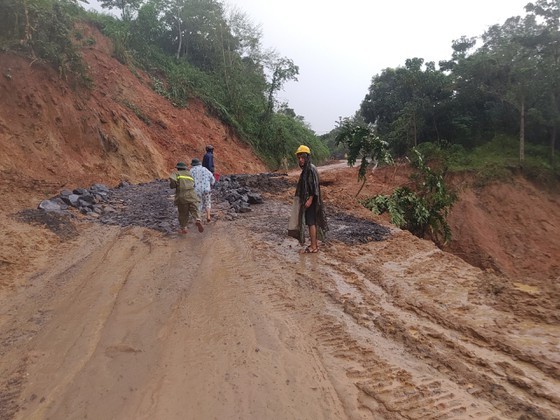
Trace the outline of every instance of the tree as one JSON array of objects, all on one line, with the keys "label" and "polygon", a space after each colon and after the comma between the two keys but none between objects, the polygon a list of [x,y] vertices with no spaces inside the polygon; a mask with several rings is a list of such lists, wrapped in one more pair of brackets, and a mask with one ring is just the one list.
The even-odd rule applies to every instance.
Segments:
[{"label": "tree", "polygon": [[414,189],[403,186],[398,188],[390,195],[378,195],[363,202],[364,206],[378,214],[388,212],[391,217],[391,221],[398,227],[408,230],[420,238],[428,236],[439,245],[443,245],[451,239],[451,230],[446,220],[450,210],[457,198],[454,192],[449,191],[444,181],[445,170],[435,171],[427,165],[422,154],[417,149],[413,149],[414,155],[412,162],[416,172],[410,177],[414,182]]},{"label": "tree", "polygon": [[138,11],[137,18],[132,22],[131,29],[131,45],[138,51],[142,51],[146,49],[160,44],[167,29],[164,22],[161,18],[162,9],[163,7],[162,0],[149,0],[141,6]]},{"label": "tree", "polygon": [[451,60],[440,62],[440,68],[444,71],[449,71],[449,80],[453,95],[449,102],[448,115],[450,123],[450,131],[453,132],[452,142],[468,147],[474,147],[483,143],[488,138],[493,136],[495,129],[495,122],[492,117],[497,98],[492,88],[499,72],[495,63],[486,52],[480,49],[473,52],[471,50],[476,46],[477,38],[470,38],[462,37],[452,43],[453,52]]},{"label": "tree", "polygon": [[386,138],[394,151],[398,154],[403,155],[409,147],[413,147],[421,142],[435,139],[438,143],[442,139],[440,127],[444,105],[451,97],[448,78],[442,71],[436,70],[434,62],[424,64],[424,60],[420,58],[406,59],[405,67],[400,67],[396,69],[385,69],[380,75],[373,78],[368,92],[360,107],[361,114],[366,122],[375,125],[380,136]]},{"label": "tree", "polygon": [[544,20],[544,24],[541,31],[535,35],[535,50],[538,55],[538,64],[537,68],[540,74],[538,78],[543,84],[542,96],[541,97],[542,103],[541,107],[543,120],[544,125],[549,129],[550,134],[550,155],[553,162],[555,158],[556,140],[558,134],[560,123],[560,3],[556,1],[539,0],[534,3],[529,3],[526,7],[527,12],[535,19],[540,18]]},{"label": "tree", "polygon": [[102,8],[113,9],[118,9],[120,12],[122,20],[127,22],[131,21],[135,13],[139,8],[142,3],[142,0],[98,0]]},{"label": "tree", "polygon": [[189,62],[204,71],[210,72],[223,69],[224,51],[235,51],[237,47],[237,41],[233,36],[226,20],[224,6],[217,0],[185,0],[181,12],[182,27],[184,28],[184,43],[181,52]]},{"label": "tree", "polygon": [[484,42],[483,49],[497,66],[499,78],[493,80],[493,90],[500,99],[511,105],[518,111],[519,119],[519,162],[523,163],[525,156],[525,134],[527,107],[535,101],[535,94],[538,90],[537,81],[537,65],[536,56],[533,51],[535,44],[535,36],[541,30],[534,17],[528,16],[523,20],[519,17],[508,18],[502,26],[496,25],[489,28],[482,38]]},{"label": "tree", "polygon": [[51,0],[10,0],[0,2],[0,40],[4,41],[6,46],[28,53],[35,60],[44,60],[55,67],[62,78],[72,74],[82,81],[86,81],[86,75],[82,60],[70,38],[73,28],[73,19],[79,10],[78,2],[74,0],[61,1]]},{"label": "tree", "polygon": [[363,180],[362,185],[356,195],[358,195],[365,184],[367,170],[371,163],[376,168],[379,162],[390,164],[394,161],[388,150],[388,143],[382,140],[377,134],[375,128],[372,124],[362,123],[346,118],[338,122],[337,128],[338,133],[335,139],[337,145],[344,143],[348,148],[348,165],[353,166],[359,158],[361,160],[358,175],[358,180]]},{"label": "tree", "polygon": [[299,67],[290,59],[285,57],[281,57],[274,51],[269,51],[263,58],[264,67],[270,72],[270,80],[267,87],[267,107],[264,118],[265,119],[272,114],[275,104],[275,94],[282,89],[285,83],[291,80],[296,81],[299,73]]}]

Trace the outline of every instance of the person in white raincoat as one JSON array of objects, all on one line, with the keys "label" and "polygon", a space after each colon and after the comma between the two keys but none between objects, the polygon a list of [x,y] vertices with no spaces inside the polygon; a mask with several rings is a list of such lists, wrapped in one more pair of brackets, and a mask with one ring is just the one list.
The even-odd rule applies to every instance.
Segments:
[{"label": "person in white raincoat", "polygon": [[199,209],[201,216],[204,212],[206,216],[206,222],[211,223],[211,190],[215,183],[215,177],[208,169],[201,165],[200,159],[193,158],[191,162],[191,169],[190,171],[194,179],[195,184],[194,189],[200,200],[200,205]]}]

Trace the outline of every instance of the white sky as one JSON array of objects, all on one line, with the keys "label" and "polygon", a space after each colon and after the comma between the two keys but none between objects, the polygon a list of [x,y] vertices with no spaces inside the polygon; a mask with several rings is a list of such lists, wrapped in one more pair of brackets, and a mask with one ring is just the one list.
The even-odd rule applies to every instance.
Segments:
[{"label": "white sky", "polygon": [[[501,24],[510,16],[525,15],[524,7],[530,0],[347,0],[343,1],[313,0],[223,0],[227,4],[236,7],[247,15],[254,25],[261,25],[263,49],[273,48],[282,56],[292,59],[299,68],[298,82],[288,82],[278,96],[279,100],[287,103],[299,115],[303,116],[305,120],[317,134],[323,134],[333,129],[340,117],[350,117],[357,111],[369,88],[372,77],[380,73],[384,68],[403,66],[407,58],[419,57],[437,62],[451,58],[451,42],[463,36],[480,36],[490,25]],[[97,1],[91,0],[89,5],[94,6]]]},{"label": "white sky", "polygon": [[275,48],[280,55],[292,59],[299,68],[298,82],[288,82],[279,96],[319,134],[323,134],[333,129],[340,117],[350,117],[357,111],[369,88],[372,77],[389,67],[403,66],[407,58],[420,57],[436,63],[451,58],[451,42],[465,35],[469,37],[482,35],[489,26],[503,23],[510,16],[525,15],[524,7],[530,0],[349,0],[341,1],[309,0],[226,0],[230,4],[236,6],[248,16],[256,26],[260,23],[263,36],[263,48]]}]

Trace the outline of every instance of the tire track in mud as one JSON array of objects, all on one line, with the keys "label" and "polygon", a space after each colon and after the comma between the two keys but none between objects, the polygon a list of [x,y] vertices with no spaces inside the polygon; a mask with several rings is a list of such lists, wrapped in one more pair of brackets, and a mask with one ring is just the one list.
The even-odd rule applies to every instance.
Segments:
[{"label": "tire track in mud", "polygon": [[[261,292],[259,282],[269,282],[271,271],[262,265],[260,244],[247,243],[244,230],[218,223],[208,229],[208,239],[203,242],[199,251],[201,259],[196,281],[192,285],[180,311],[178,325],[185,325],[176,331],[175,339],[183,345],[169,348],[163,359],[177,370],[167,375],[166,382],[157,392],[159,399],[155,405],[146,409],[147,418],[162,418],[165,409],[182,389],[189,389],[190,393],[181,396],[183,418],[294,418],[333,419],[341,417],[342,410],[320,361],[297,325],[285,317],[277,317],[270,307],[267,295]],[[179,380],[179,372],[184,369],[189,374]],[[182,379],[181,386],[175,386]]]},{"label": "tire track in mud", "polygon": [[[513,337],[509,330],[504,333],[499,328],[507,327],[506,321],[501,321],[503,314],[490,307],[471,305],[465,297],[472,293],[484,275],[480,270],[466,265],[455,257],[438,251],[410,255],[399,263],[402,269],[395,270],[384,264],[381,269],[384,275],[372,277],[379,279],[379,284],[391,297],[398,307],[418,315],[419,319],[430,321],[416,335],[403,328],[397,335],[408,345],[431,354],[433,359],[450,369],[449,375],[457,381],[466,378],[480,387],[480,394],[496,394],[495,398],[504,402],[509,409],[544,417],[552,417],[560,405],[557,368],[550,359],[533,355],[523,347],[523,341],[528,337]],[[402,285],[408,282],[412,284],[401,288],[397,293],[391,293],[394,284]],[[368,267],[361,263],[356,263],[359,268],[368,273]],[[424,267],[437,267],[427,273]],[[431,286],[423,281],[430,276]],[[411,287],[407,293],[401,293],[406,287]],[[483,325],[494,322],[497,327]],[[438,287],[431,293],[426,293],[431,288]],[[450,273],[453,277],[450,283]]]},{"label": "tire track in mud", "polygon": [[[111,384],[113,372],[105,371],[106,360],[119,360],[120,355],[130,354],[139,360],[154,338],[137,340],[134,332],[144,324],[158,325],[156,321],[144,321],[141,314],[156,304],[163,308],[174,307],[164,295],[170,295],[166,288],[177,289],[166,282],[142,281],[142,277],[157,279],[149,269],[151,260],[166,259],[157,257],[154,241],[158,241],[157,236],[147,231],[131,228],[122,230],[111,229],[96,233],[92,240],[84,235],[78,245],[68,244],[68,254],[34,277],[25,293],[17,295],[12,303],[14,307],[22,307],[22,311],[7,311],[11,316],[10,322],[20,327],[26,324],[28,316],[40,310],[42,315],[41,324],[27,340],[11,344],[3,356],[2,377],[17,372],[19,359],[28,360],[25,369],[18,377],[25,379],[18,395],[10,399],[16,402],[5,418],[25,418],[29,416],[67,418],[74,415],[88,405],[88,390],[97,384],[100,389],[119,388]],[[99,407],[111,407],[111,397],[107,397]],[[104,395],[105,390],[92,395]]]},{"label": "tire track in mud", "polygon": [[[91,362],[96,352],[106,350],[100,348],[102,337],[107,324],[117,305],[121,293],[127,284],[136,264],[149,254],[149,249],[141,249],[135,245],[128,247],[123,245],[122,238],[129,234],[126,230],[121,232],[83,259],[64,271],[60,277],[56,273],[52,275],[62,279],[66,285],[72,284],[70,288],[61,288],[60,296],[55,299],[52,311],[58,315],[51,320],[51,324],[42,332],[34,351],[46,354],[52,352],[52,342],[57,343],[57,355],[50,360],[35,360],[36,365],[42,368],[35,372],[32,365],[29,373],[34,379],[33,385],[25,392],[33,394],[43,392],[40,405],[29,404],[26,408],[27,414],[31,412],[38,416],[44,416],[48,412],[56,411],[60,403],[56,400],[61,394],[72,393],[71,387]],[[127,351],[127,346],[115,346],[114,351]],[[51,383],[48,393],[44,393],[47,383]],[[63,329],[58,329],[55,325],[64,325]],[[99,285],[98,281],[109,281]]]},{"label": "tire track in mud", "polygon": [[[500,364],[512,367],[511,371],[524,372],[511,364],[519,364],[499,348],[492,348],[480,340],[474,343],[469,334],[465,335],[461,333],[461,323],[442,322],[438,323],[438,318],[417,316],[415,311],[407,312],[409,307],[399,305],[398,300],[393,300],[394,307],[383,305],[383,310],[372,317],[372,325],[367,325],[368,329],[376,328],[392,339],[399,341],[414,354],[430,359],[430,365],[436,368],[452,381],[461,385],[469,383],[468,391],[473,395],[488,399],[510,416],[513,412],[530,413],[543,417],[550,416],[554,409],[545,399],[553,401],[552,394],[542,388],[550,385],[554,389],[554,381],[537,371],[532,373],[537,377],[532,386],[521,386],[535,397],[531,399],[538,401],[542,397],[546,398],[538,403],[545,408],[541,411],[537,406],[525,403],[526,395],[519,395],[509,382],[514,384],[512,375],[504,375],[492,367]],[[351,304],[349,313],[353,314],[358,323],[364,319],[354,314],[360,314],[360,308]],[[489,360],[500,361],[490,365]],[[384,300],[392,297],[385,295]],[[385,293],[377,291],[377,295]]]},{"label": "tire track in mud", "polygon": [[[289,311],[297,318],[313,316],[315,327],[310,331],[317,341],[325,364],[331,372],[331,382],[341,382],[339,388],[340,398],[346,401],[349,417],[354,418],[354,413],[362,412],[358,417],[375,418],[382,414],[386,418],[460,418],[464,417],[482,418],[497,414],[496,410],[488,404],[472,398],[469,393],[450,381],[432,372],[429,366],[414,362],[414,358],[408,355],[405,347],[387,338],[380,331],[371,333],[371,326],[365,325],[372,315],[359,310],[347,294],[343,295],[323,284],[329,274],[323,272],[319,279],[301,274],[294,280],[316,297],[317,292],[325,295],[332,305],[320,311],[310,313],[305,310]],[[349,401],[347,386],[348,381],[353,383],[357,390],[353,397],[355,401]],[[390,349],[393,356],[387,357],[382,354],[384,349]],[[342,381],[338,378],[340,374],[346,375],[347,381]],[[284,293],[274,293],[272,297],[277,298]],[[369,415],[364,414],[364,408],[370,410]],[[291,307],[278,304],[276,308]],[[381,317],[385,315],[381,312],[374,316]],[[345,370],[336,372],[342,366]]]},{"label": "tire track in mud", "polygon": [[[382,413],[385,418],[508,418],[522,416],[530,418],[555,418],[560,414],[559,387],[553,361],[542,362],[531,356],[519,357],[521,350],[513,348],[496,337],[487,338],[485,332],[479,333],[468,318],[473,309],[476,315],[491,308],[476,308],[461,296],[468,298],[469,288],[478,285],[480,271],[451,256],[446,256],[433,245],[411,238],[412,246],[404,242],[372,244],[351,249],[341,244],[327,245],[319,255],[298,256],[289,241],[276,236],[278,228],[266,231],[268,217],[285,217],[274,204],[267,204],[261,215],[248,215],[251,224],[257,225],[256,241],[268,244],[268,259],[287,257],[288,262],[297,266],[299,257],[307,267],[285,277],[284,282],[295,282],[307,296],[307,303],[279,282],[269,285],[271,298],[280,301],[275,307],[299,319],[311,316],[318,322],[312,332],[318,341],[325,363],[331,367],[341,363],[346,364],[345,373],[359,391],[351,402],[345,397],[349,413],[363,413],[363,408],[368,406],[374,416]],[[334,304],[318,311],[316,300],[321,297]],[[423,294],[421,290],[440,287],[440,295]],[[423,284],[418,273],[436,278]],[[436,267],[439,272],[433,272],[425,267]],[[444,282],[441,274],[446,274],[448,280]],[[449,285],[451,277],[456,284]],[[384,349],[392,353],[390,358]]]}]

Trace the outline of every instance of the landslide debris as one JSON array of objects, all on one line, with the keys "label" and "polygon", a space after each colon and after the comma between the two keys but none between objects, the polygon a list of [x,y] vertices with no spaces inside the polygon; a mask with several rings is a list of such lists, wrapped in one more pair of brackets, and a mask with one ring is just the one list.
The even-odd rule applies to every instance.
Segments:
[{"label": "landslide debris", "polygon": [[[77,232],[74,226],[75,218],[73,211],[84,215],[86,219],[105,224],[123,226],[138,226],[156,230],[165,234],[171,234],[177,231],[178,225],[175,207],[173,201],[173,191],[169,187],[168,181],[160,179],[145,183],[133,184],[122,182],[114,189],[97,184],[88,189],[78,188],[71,192],[67,191],[40,204],[38,209],[27,209],[17,214],[20,220],[36,224],[42,224],[64,239],[70,238]],[[216,183],[213,194],[213,207],[215,216],[225,221],[233,220],[241,215],[252,211],[267,198],[263,198],[264,193],[272,199],[294,187],[283,174],[264,173],[262,174],[239,174],[224,176]],[[327,214],[329,226],[328,240],[335,240],[348,244],[355,244],[386,240],[391,233],[388,228],[368,220],[359,218],[336,209],[327,207]],[[269,229],[280,236],[286,234],[288,213],[286,210],[284,218],[270,218]]]}]

